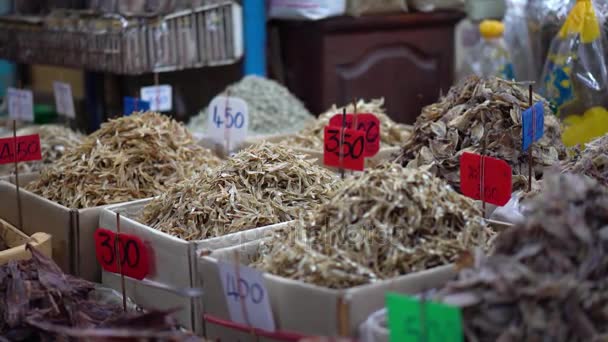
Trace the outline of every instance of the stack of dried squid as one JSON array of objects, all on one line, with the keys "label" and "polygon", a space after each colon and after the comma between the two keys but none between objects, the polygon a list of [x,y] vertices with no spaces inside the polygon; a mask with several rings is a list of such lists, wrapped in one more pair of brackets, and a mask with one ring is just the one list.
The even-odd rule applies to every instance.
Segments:
[{"label": "stack of dried squid", "polygon": [[348,180],[329,202],[299,220],[297,229],[278,233],[274,238],[263,242],[260,254],[253,267],[281,276],[331,288],[341,289],[374,282],[451,263],[464,251],[480,246],[485,248],[495,233],[483,223],[480,211],[471,200],[457,193],[443,181],[424,171],[394,165],[367,171],[361,177]]},{"label": "stack of dried squid", "polygon": [[[378,117],[381,126],[380,130],[381,138],[380,136],[381,147],[397,147],[402,145],[410,135],[411,130],[409,126],[396,123],[390,119],[384,108],[384,99],[375,99],[370,102],[366,102],[362,100],[357,101],[356,113],[370,113],[374,114]],[[338,109],[335,105],[324,113],[320,115],[318,119],[309,124],[300,132],[281,141],[283,143],[289,146],[314,150],[319,151],[323,151],[324,137],[324,128],[328,125],[331,118],[335,115],[343,112],[343,107]],[[352,103],[346,106],[347,113],[355,113],[355,107]]]},{"label": "stack of dried squid", "polygon": [[155,196],[164,192],[172,185],[210,167],[218,165],[220,160],[209,151],[197,145],[188,130],[175,120],[163,115],[151,112],[147,112],[112,120],[103,124],[100,129],[84,139],[82,143],[64,154],[54,165],[43,170],[39,179],[27,185],[26,189],[65,206],[73,208],[84,208]]},{"label": "stack of dried squid", "polygon": [[241,151],[214,170],[206,174],[200,174],[176,185],[158,198],[151,201],[144,209],[139,221],[162,231],[186,240],[197,240],[220,236],[249,229],[293,220],[303,213],[327,201],[330,196],[341,184],[340,180],[330,171],[317,165],[283,146],[264,143],[259,145],[255,145]]},{"label": "stack of dried squid", "polygon": [[496,240],[494,254],[486,258],[477,258],[474,267],[461,270],[458,279],[447,284],[437,295],[436,299],[462,308],[464,331],[469,341],[601,341],[608,339],[608,266],[608,191],[592,179],[570,174],[551,174],[545,176],[543,191],[531,204],[530,215],[524,223],[502,233]]},{"label": "stack of dried squid", "polygon": [[[521,112],[529,107],[528,91],[515,83],[496,78],[482,79],[472,76],[450,90],[448,94],[437,103],[425,107],[415,123],[413,136],[405,145],[397,161],[409,167],[421,167],[446,180],[452,185],[459,189],[459,159],[462,152],[482,153],[485,140],[485,154],[505,160],[512,166],[514,175],[514,190],[522,189],[527,182],[528,164],[527,154],[522,151],[522,133]],[[546,100],[534,93],[533,102],[542,101],[544,106],[544,137],[534,145],[533,154],[536,175],[541,175],[544,168],[553,165],[566,158],[566,150],[561,140],[561,131],[559,123],[552,113]]]},{"label": "stack of dried squid", "polygon": [[571,159],[562,163],[561,168],[564,172],[568,172],[578,174],[582,174],[595,179],[601,184],[608,187],[608,135],[604,135],[586,144],[583,150],[579,147],[573,149],[574,155]]},{"label": "stack of dried squid", "polygon": [[[19,172],[37,172],[47,165],[51,165],[70,149],[78,145],[83,140],[83,135],[63,126],[57,125],[43,125],[27,127],[17,130],[17,135],[19,136],[35,134],[39,134],[40,138],[42,160],[38,161],[23,162],[19,163]],[[0,175],[10,174],[14,171],[14,167],[11,163],[4,165],[0,165]],[[12,134],[4,137],[12,136]]]}]

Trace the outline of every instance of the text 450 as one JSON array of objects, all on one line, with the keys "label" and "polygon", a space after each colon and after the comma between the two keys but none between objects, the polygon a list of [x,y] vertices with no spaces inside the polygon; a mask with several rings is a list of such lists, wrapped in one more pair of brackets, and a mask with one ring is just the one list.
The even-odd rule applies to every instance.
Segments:
[{"label": "text 450", "polygon": [[217,128],[221,128],[224,124],[226,129],[234,128],[239,129],[243,127],[244,123],[244,115],[238,111],[236,114],[231,114],[232,108],[227,106],[225,110],[225,113],[222,121],[222,115],[217,115],[218,108],[214,106],[213,117],[213,121]]}]

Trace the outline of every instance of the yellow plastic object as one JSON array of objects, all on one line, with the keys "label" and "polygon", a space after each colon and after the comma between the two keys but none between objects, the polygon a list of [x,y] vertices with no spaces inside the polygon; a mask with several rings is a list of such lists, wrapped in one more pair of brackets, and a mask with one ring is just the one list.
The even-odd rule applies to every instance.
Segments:
[{"label": "yellow plastic object", "polygon": [[572,34],[580,34],[581,40],[584,43],[591,43],[600,37],[600,25],[591,0],[578,0],[570,12],[559,33],[559,37],[563,39]]},{"label": "yellow plastic object", "polygon": [[594,107],[587,110],[582,116],[578,115],[571,115],[565,118],[564,121],[565,128],[562,134],[562,140],[566,146],[574,146],[578,144],[584,144],[600,136],[602,136],[608,132],[608,109],[601,107]]},{"label": "yellow plastic object", "polygon": [[503,36],[504,30],[504,25],[501,21],[493,20],[483,20],[479,26],[480,33],[483,38],[488,39],[499,38]]}]

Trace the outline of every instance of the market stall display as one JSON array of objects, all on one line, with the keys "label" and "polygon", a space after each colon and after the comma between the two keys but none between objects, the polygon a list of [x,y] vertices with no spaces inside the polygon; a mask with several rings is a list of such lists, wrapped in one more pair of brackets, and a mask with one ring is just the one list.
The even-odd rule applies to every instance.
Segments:
[{"label": "market stall display", "polygon": [[265,143],[242,150],[210,173],[202,173],[171,188],[166,192],[146,205],[139,220],[149,226],[185,240],[198,240],[220,236],[244,230],[293,220],[320,204],[324,204],[341,183],[335,174],[315,164],[286,147]]},{"label": "market stall display", "polygon": [[458,280],[448,283],[434,298],[438,300],[462,308],[464,332],[468,340],[483,341],[512,340],[522,341],[539,338],[560,341],[587,341],[605,339],[607,332],[607,318],[603,310],[607,303],[605,274],[608,268],[607,259],[602,256],[607,246],[606,229],[608,222],[608,191],[594,180],[570,174],[545,176],[543,193],[533,202],[531,213],[526,222],[504,232],[496,240],[493,254],[485,258],[476,258],[474,265],[461,271]]},{"label": "market stall display", "polygon": [[[282,85],[272,80],[257,76],[247,76],[238,82],[227,87],[221,94],[228,95],[243,99],[247,103],[250,121],[248,129],[250,135],[263,135],[295,132],[302,128],[306,123],[314,118],[301,102]],[[192,118],[188,126],[193,132],[199,132],[203,133],[207,131],[208,108],[204,108],[197,116]]]},{"label": "market stall display", "polygon": [[45,198],[68,207],[85,208],[155,196],[167,190],[172,184],[218,164],[219,160],[210,151],[198,146],[186,128],[169,117],[151,112],[147,112],[117,119],[104,123],[100,129],[84,139],[81,144],[68,151],[50,168],[43,169],[39,179],[27,185],[26,189]]},{"label": "market stall display", "polygon": [[574,155],[570,160],[562,162],[560,167],[563,172],[585,175],[594,179],[604,186],[608,186],[608,135],[603,135],[605,136],[593,140],[586,144],[584,148],[578,147],[573,149]]},{"label": "market stall display", "polygon": [[30,236],[29,237],[7,222],[0,219],[0,265],[6,264],[10,261],[15,261],[28,259],[32,256],[26,249],[26,244],[29,244],[36,248],[39,252],[49,257],[52,255],[51,246],[51,236],[44,233],[36,233]]},{"label": "market stall display", "polygon": [[[513,168],[513,190],[523,189],[527,183],[528,162],[526,153],[522,152],[522,129],[521,112],[529,107],[528,92],[515,83],[497,78],[482,79],[471,76],[451,89],[439,102],[425,107],[415,124],[412,138],[405,143],[397,162],[410,167],[421,167],[446,180],[458,189],[460,184],[459,159],[462,152],[472,152],[481,154],[485,140],[485,155],[505,160]],[[559,122],[551,113],[547,102],[535,93],[532,100],[535,102],[542,101],[544,110],[544,137],[535,144],[533,155],[535,177],[542,175],[543,169],[567,158],[565,146],[561,143],[561,131]]]},{"label": "market stall display", "polygon": [[[22,128],[17,130],[17,136],[36,134],[40,135],[41,151],[43,159],[39,161],[23,162],[19,163],[19,172],[27,173],[28,172],[39,172],[46,166],[51,165],[67,152],[66,151],[78,145],[83,140],[83,135],[64,126],[48,124],[50,125],[33,126]],[[6,175],[14,172],[14,165],[10,164],[0,165],[0,175]],[[1,137],[12,137],[12,133],[7,133]]]},{"label": "market stall display", "polygon": [[453,191],[446,183],[427,172],[394,165],[368,171],[360,177],[348,181],[328,203],[310,212],[308,216],[301,219],[295,229],[281,233],[274,239],[263,243],[259,258],[253,263],[254,267],[276,275],[330,288],[342,289],[375,282],[448,264],[456,260],[460,253],[475,247],[486,248],[494,232],[483,223],[480,212],[473,201]]}]

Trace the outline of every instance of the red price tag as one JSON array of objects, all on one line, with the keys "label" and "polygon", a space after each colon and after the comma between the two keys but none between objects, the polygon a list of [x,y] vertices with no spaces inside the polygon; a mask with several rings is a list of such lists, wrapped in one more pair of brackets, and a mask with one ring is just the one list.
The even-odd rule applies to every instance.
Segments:
[{"label": "red price tag", "polygon": [[[344,129],[344,138],[341,151],[340,150],[341,128],[326,126],[324,132],[324,165],[360,171],[364,171],[364,157],[365,143],[364,132],[353,130],[348,128]],[[340,155],[342,155],[342,161],[340,161]]]},{"label": "red price tag", "polygon": [[42,160],[39,134],[34,135],[18,136],[16,139],[17,145],[15,150],[15,139],[12,137],[0,139],[0,164],[15,163],[15,154],[17,157],[17,161],[20,162],[38,160]]},{"label": "red price tag", "polygon": [[115,240],[118,236],[118,248],[120,253],[122,273],[126,276],[140,280],[145,278],[148,274],[150,269],[149,256],[147,248],[141,239],[137,236],[121,233],[119,235],[112,231],[102,228],[98,228],[94,235],[96,250],[96,256],[98,261],[104,270],[114,273],[119,273],[115,248]]},{"label": "red price tag", "polygon": [[483,162],[484,166],[482,171],[482,155],[464,152],[460,159],[460,180],[461,192],[468,197],[478,200],[482,200],[481,195],[481,183],[483,179],[483,186],[484,200],[489,203],[501,206],[505,205],[510,199],[512,191],[512,168],[503,160],[485,156],[483,158]]},{"label": "red price tag", "polygon": [[[380,149],[380,121],[374,114],[368,113],[358,114],[356,116],[357,125],[356,130],[364,132],[365,144],[364,157],[371,157],[377,154]],[[329,125],[333,127],[342,127],[343,114],[335,114],[330,120]],[[355,114],[347,114],[345,120],[347,128],[353,129]]]}]

